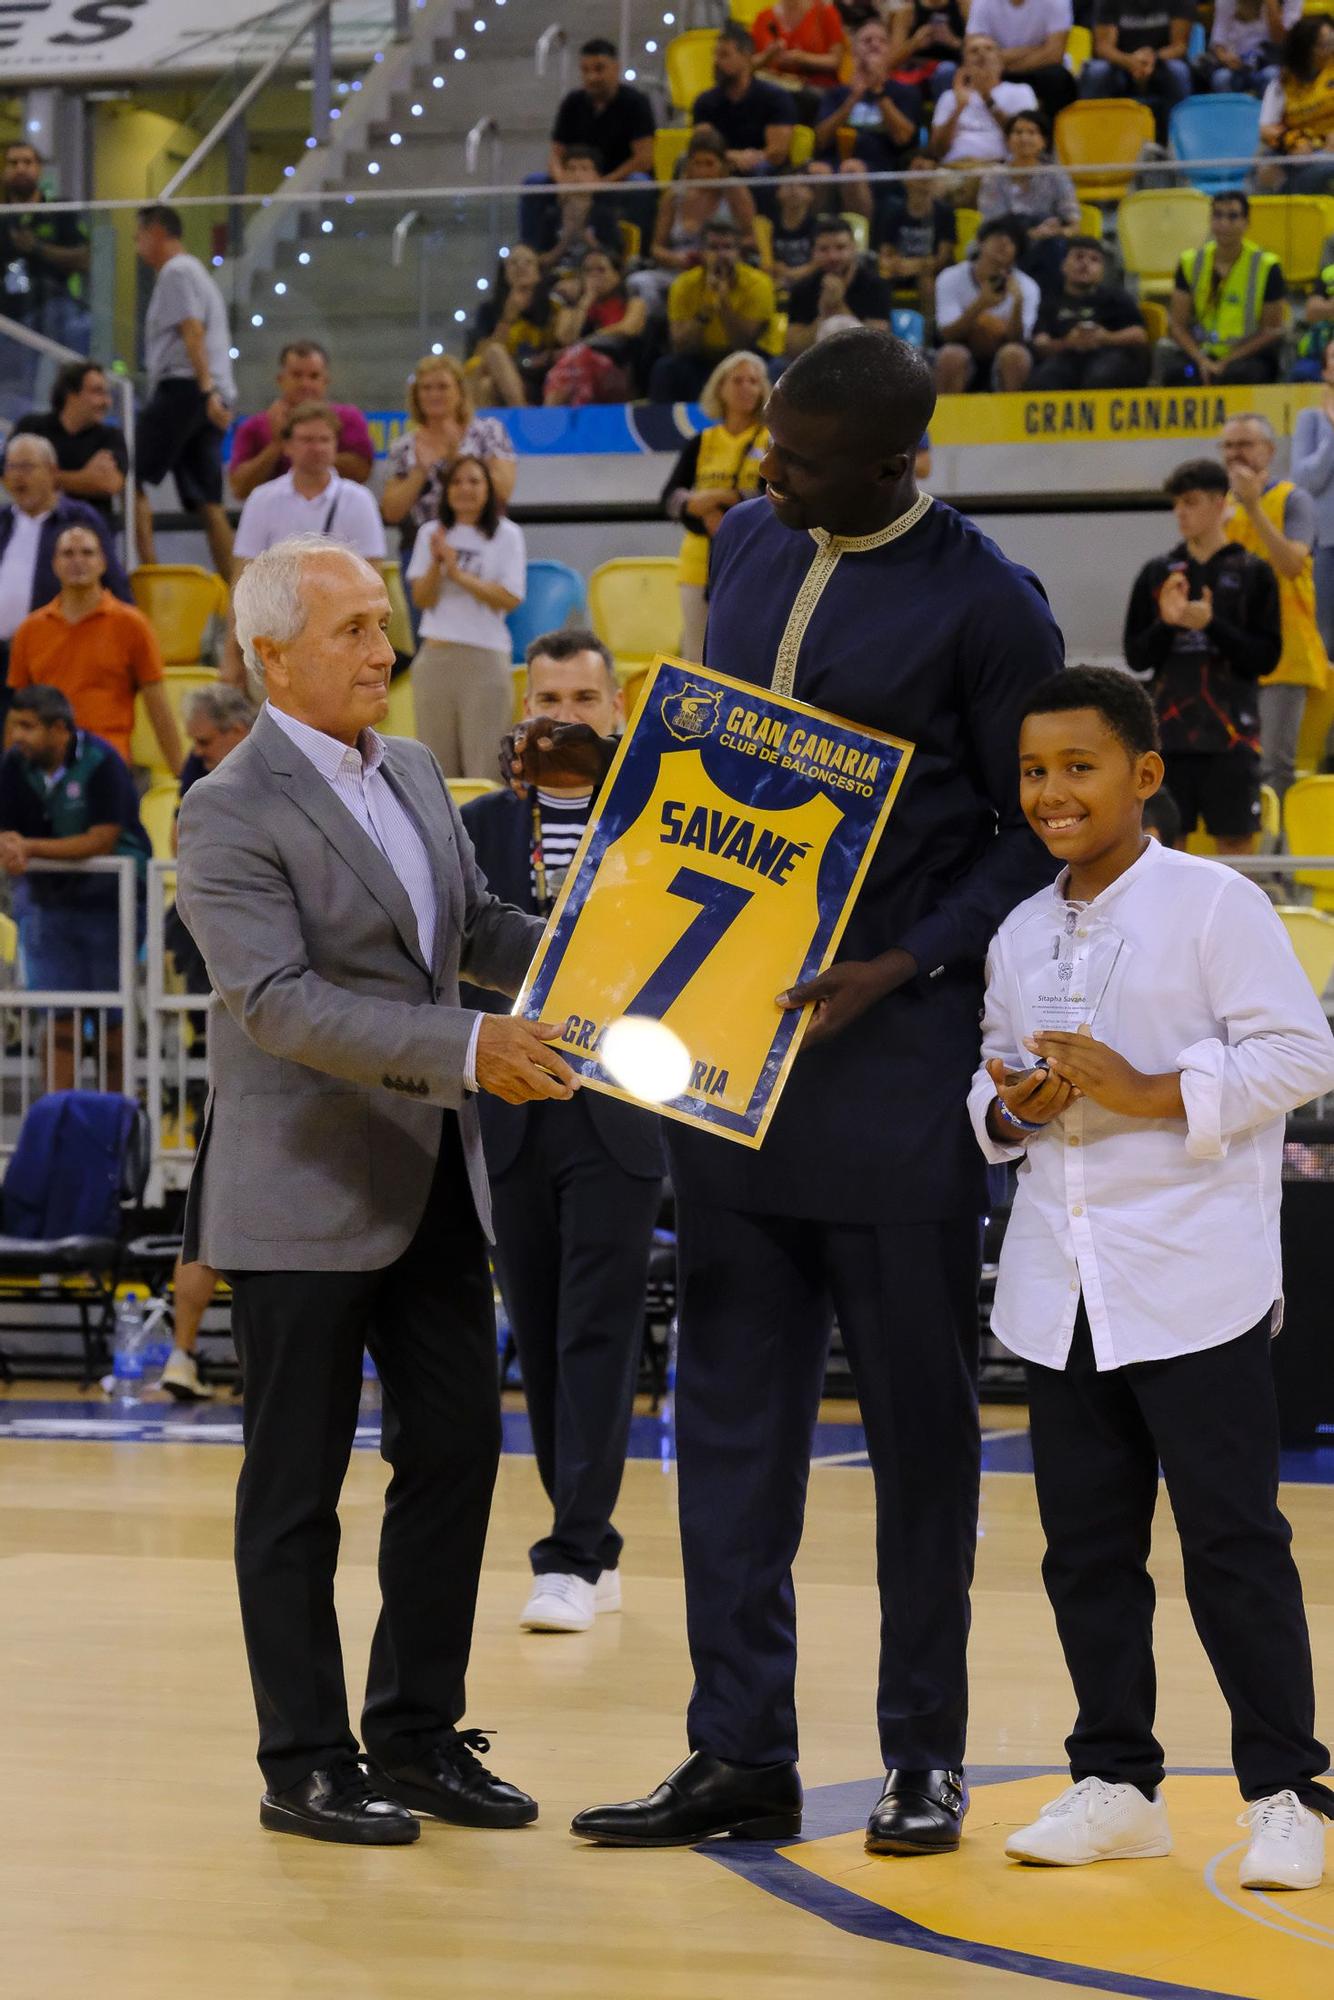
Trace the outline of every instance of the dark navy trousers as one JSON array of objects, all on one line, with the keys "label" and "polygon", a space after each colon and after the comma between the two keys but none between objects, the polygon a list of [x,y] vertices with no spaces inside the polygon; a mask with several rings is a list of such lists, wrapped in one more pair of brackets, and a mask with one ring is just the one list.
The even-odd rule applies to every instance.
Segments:
[{"label": "dark navy trousers", "polygon": [[967,1712],[966,1652],[977,1519],[980,1453],[976,1390],[979,1223],[974,1214],[941,1221],[868,1226],[745,1213],[682,1199],[678,1188],[681,1292],[676,1410],[680,1505],[689,1640],[696,1681],[688,1716],[690,1748],[750,1766],[795,1760],[798,1750],[795,1686],[797,1635],[792,1566],[801,1538],[810,1458],[834,1313],[856,1381],[875,1485],[881,1624],[878,1705],[880,1746],[885,1768],[957,1768],[963,1763]]}]

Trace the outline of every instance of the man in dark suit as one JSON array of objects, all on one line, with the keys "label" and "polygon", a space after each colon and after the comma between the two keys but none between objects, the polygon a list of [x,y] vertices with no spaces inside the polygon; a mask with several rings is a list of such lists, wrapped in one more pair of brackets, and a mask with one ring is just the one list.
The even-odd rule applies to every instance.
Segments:
[{"label": "man in dark suit", "polygon": [[[619,1610],[621,1538],[610,1521],[620,1487],[640,1356],[647,1261],[665,1166],[656,1117],[591,1090],[569,1107],[481,1100],[479,1107],[495,1220],[497,1269],[520,1361],[538,1469],[554,1515],[551,1530],[529,1551],[535,1581],[520,1622],[528,1631],[586,1631],[597,1614]],[[593,807],[594,783],[576,772],[552,770],[522,794],[501,790],[471,801],[461,814],[487,882],[508,904],[545,918],[553,904]],[[586,726],[605,739],[621,726],[624,709],[609,652],[591,631],[561,630],[537,637],[527,649],[527,715]],[[466,993],[481,1006],[497,1006],[495,995]]]},{"label": "man in dark suit", "polygon": [[[244,1376],[245,1458],[237,1496],[236,1558],[245,1636],[260,1726],[263,1826],[325,1840],[389,1845],[417,1838],[412,1809],[464,1825],[514,1826],[536,1818],[536,1802],[483,1767],[484,1736],[458,1727],[500,1435],[493,1307],[486,1246],[490,1207],[474,1091],[516,1102],[571,1097],[571,1073],[548,1045],[558,1031],[460,1006],[459,974],[510,993],[519,987],[542,926],[489,894],[436,762],[421,744],[377,736],[388,706],[390,604],[377,571],[319,535],[279,543],[249,565],[234,594],[238,642],[268,697],[247,739],[187,793],[180,814],[178,908],[211,974],[209,1102],[188,1201],[183,1255],[224,1271],[233,1287],[233,1329]],[[365,1347],[384,1390],[382,1453],[392,1469],[378,1558],[381,1596],[362,1717],[366,1770],[349,1727],[334,1598],[339,1494],[354,1437]]]},{"label": "man in dark suit", "polygon": [[785,1838],[801,1826],[795,1698],[796,1632],[791,1566],[800,1542],[810,1450],[834,1311],[854,1372],[875,1484],[882,1623],[878,1716],[885,1785],[866,1832],[871,1852],[934,1853],[958,1847],[963,1817],[967,1634],[978,1494],[977,1285],[985,1173],[964,1109],[977,1047],[985,952],[999,920],[1053,871],[1019,811],[1016,743],[1026,693],[1062,662],[1062,641],[1039,585],[958,513],[915,492],[914,457],[935,403],[928,364],[889,334],[861,328],[830,337],[794,360],[768,404],[764,497],[731,509],[712,545],[707,665],[916,745],[887,829],[874,852],[833,967],[776,1003],[815,1011],[763,1146],[753,1152],[675,1124],[667,1136],[678,1209],[681,1308],[676,1403],[680,1508],[689,1638],[696,1679],[687,1722],[692,1755],[650,1798],[580,1813],[573,1830],[588,1839],[634,1845],[689,1844],[717,1832]]}]

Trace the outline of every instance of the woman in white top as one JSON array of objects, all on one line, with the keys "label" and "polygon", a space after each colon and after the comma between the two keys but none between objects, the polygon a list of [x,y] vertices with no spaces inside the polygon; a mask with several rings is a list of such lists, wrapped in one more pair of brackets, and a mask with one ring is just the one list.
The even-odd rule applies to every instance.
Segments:
[{"label": "woman in white top", "polygon": [[419,534],[407,571],[413,600],[420,613],[421,643],[412,666],[417,735],[435,754],[446,776],[495,777],[499,744],[512,719],[511,642],[504,615],[522,603],[526,587],[526,549],[521,529],[502,516],[490,472],[482,459],[465,455],[451,469],[440,504],[438,525]]}]

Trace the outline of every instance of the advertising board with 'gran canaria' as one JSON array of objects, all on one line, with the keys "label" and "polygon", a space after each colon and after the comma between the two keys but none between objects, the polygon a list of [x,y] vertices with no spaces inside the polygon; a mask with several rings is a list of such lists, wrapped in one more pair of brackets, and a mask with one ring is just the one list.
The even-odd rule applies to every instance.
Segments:
[{"label": "advertising board with 'gran canaria'", "polygon": [[775,997],[829,965],[906,769],[913,746],[709,670],[660,658],[617,753],[514,1012],[562,1026],[561,1052],[587,1085],[637,1103],[649,1100],[617,1081],[606,1060],[622,1022],[662,1022],[688,1059],[673,1095],[651,1094],[664,1114],[753,1147],[761,1144],[810,1012],[782,1011]]}]

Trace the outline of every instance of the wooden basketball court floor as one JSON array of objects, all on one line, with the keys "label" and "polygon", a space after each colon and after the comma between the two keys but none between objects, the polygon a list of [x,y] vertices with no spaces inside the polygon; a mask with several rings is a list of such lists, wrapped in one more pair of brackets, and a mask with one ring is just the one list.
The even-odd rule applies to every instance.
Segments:
[{"label": "wooden basketball court floor", "polygon": [[[872,1697],[876,1639],[871,1478],[854,1446],[820,1452],[800,1566],[802,1765],[809,1801],[803,1841],[780,1850],[732,1843],[655,1854],[589,1849],[567,1835],[569,1816],[585,1803],[638,1795],[683,1755],[681,1710],[689,1686],[671,1468],[656,1454],[630,1460],[619,1519],[626,1536],[624,1612],[573,1638],[521,1635],[516,1624],[542,1503],[532,1459],[514,1451],[503,1459],[481,1599],[468,1723],[495,1727],[492,1765],[540,1797],[539,1824],[503,1835],[426,1825],[416,1846],[379,1852],[319,1845],[261,1832],[251,1713],[229,1555],[237,1445],[122,1437],[76,1402],[65,1430],[26,1420],[22,1390],[0,1397],[0,1685],[6,1729],[0,1861],[0,1992],[9,2000],[491,2000],[511,1993],[565,2000],[876,2000],[1002,2000],[1097,1991],[1167,1999],[1326,2000],[1334,1990],[1334,1882],[1301,1897],[1249,1897],[1236,1887],[1239,1801],[1227,1772],[1226,1716],[1189,1623],[1165,1502],[1156,1560],[1162,1732],[1176,1776],[1168,1783],[1178,1847],[1172,1859],[1071,1871],[1017,1870],[1001,1858],[1005,1834],[1057,1791],[1070,1700],[1039,1578],[1037,1525],[1018,1412],[995,1410],[985,1478],[973,1641],[972,1808],[961,1855],[908,1862],[866,1857],[859,1829],[878,1788]],[[1326,1736],[1334,1727],[1334,1485],[1334,1449],[1308,1457],[1285,1494],[1307,1586]],[[355,1452],[345,1495],[340,1607],[354,1711],[371,1626],[382,1467],[373,1448]]]}]

